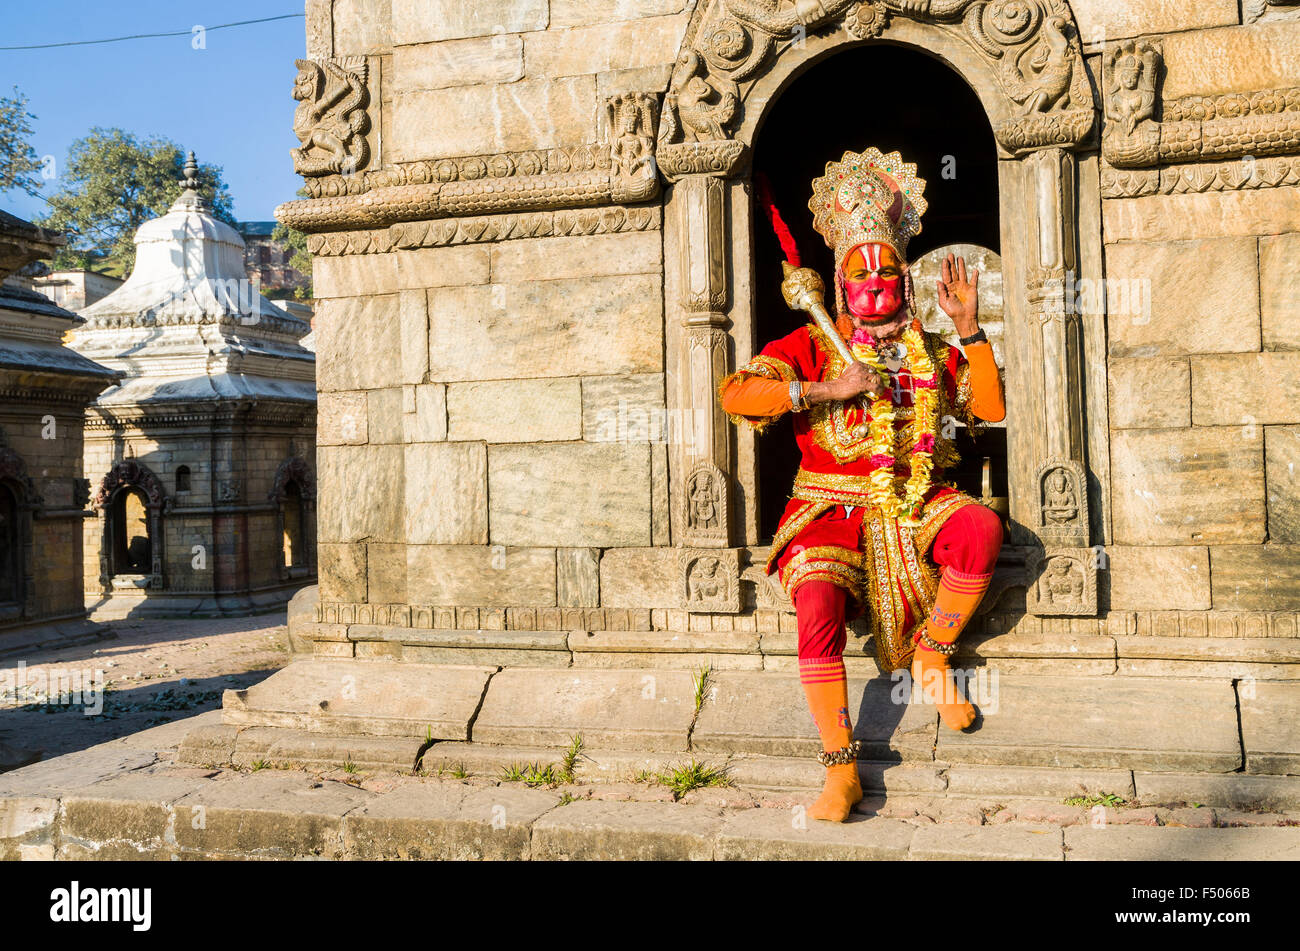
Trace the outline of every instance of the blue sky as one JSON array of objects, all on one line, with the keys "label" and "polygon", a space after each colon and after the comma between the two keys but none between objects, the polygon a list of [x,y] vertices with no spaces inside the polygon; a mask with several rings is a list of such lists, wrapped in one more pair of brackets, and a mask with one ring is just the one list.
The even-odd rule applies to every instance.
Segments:
[{"label": "blue sky", "polygon": [[[0,47],[184,30],[188,35],[34,51],[0,51],[0,91],[9,96],[15,83],[30,98],[29,110],[35,114],[33,144],[39,155],[54,155],[56,172],[62,169],[70,144],[94,126],[119,127],[143,137],[159,135],[195,151],[200,161],[221,166],[240,220],[270,220],[274,206],[293,197],[301,182],[293,173],[289,149],[298,144],[292,132],[294,60],[304,55],[304,20],[300,17],[221,30],[206,34],[206,49],[192,48],[192,27],[303,12],[303,0],[124,0],[115,4],[96,0],[6,0]],[[44,202],[13,191],[0,196],[0,208],[29,219],[43,213]],[[46,194],[59,188],[57,180],[45,183]]]}]

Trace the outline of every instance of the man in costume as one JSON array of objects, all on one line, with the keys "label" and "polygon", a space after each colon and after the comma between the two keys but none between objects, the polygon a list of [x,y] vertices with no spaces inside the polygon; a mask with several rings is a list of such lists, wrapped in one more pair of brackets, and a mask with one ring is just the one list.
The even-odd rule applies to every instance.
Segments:
[{"label": "man in costume", "polygon": [[789,260],[783,292],[793,307],[816,297],[815,320],[772,344],[721,385],[722,405],[733,421],[763,429],[784,412],[791,412],[802,464],[771,548],[767,571],[776,572],[796,608],[800,678],[824,748],[819,760],[828,767],[824,790],[808,815],[843,822],[861,796],[843,662],[847,619],[867,611],[882,670],[906,667],[948,727],[961,731],[973,722],[974,710],[955,685],[947,660],[989,585],[1002,539],[1001,522],[993,512],[943,480],[944,469],[959,460],[951,439],[957,418],[972,426],[1004,418],[1002,385],[989,342],[978,326],[978,272],[967,275],[964,259],[947,257],[938,284],[938,303],[953,322],[965,353],[922,329],[915,311],[906,246],[921,229],[925,184],[899,155],[848,152],[812,185],[814,226],[835,253],[835,324],[820,306],[820,279],[810,269],[797,269],[797,250],[774,208],[768,209]]}]

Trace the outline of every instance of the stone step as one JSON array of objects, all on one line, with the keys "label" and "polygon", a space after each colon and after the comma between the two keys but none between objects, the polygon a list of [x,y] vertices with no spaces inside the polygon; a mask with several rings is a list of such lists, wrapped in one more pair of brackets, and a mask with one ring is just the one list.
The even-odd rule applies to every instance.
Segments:
[{"label": "stone step", "polygon": [[128,764],[104,776],[102,750],[94,748],[62,757],[58,768],[65,777],[83,763],[86,781],[44,793],[18,770],[12,777],[18,782],[0,791],[0,859],[477,859],[543,860],[778,859],[975,859],[1051,861],[1099,859],[1294,859],[1300,857],[1300,828],[1274,825],[1245,828],[1056,824],[1050,811],[1041,811],[1041,820],[982,824],[980,814],[957,809],[934,818],[903,819],[886,814],[889,801],[864,801],[846,824],[809,820],[798,801],[687,796],[686,802],[573,798],[553,789],[395,776],[340,781],[303,771],[266,769],[249,772],[182,767],[158,761],[145,766]]},{"label": "stone step", "polygon": [[[222,718],[229,727],[269,727],[335,736],[388,736],[427,741],[471,741],[499,746],[560,747],[579,734],[589,747],[640,753],[684,753],[756,756],[804,756],[816,749],[817,733],[794,671],[711,670],[701,691],[701,671],[655,668],[481,667],[317,658],[298,660],[251,688],[226,693]],[[1218,775],[1240,772],[1272,777],[1300,771],[1300,683],[1103,675],[1043,675],[974,668],[966,689],[980,713],[974,727],[958,734],[940,725],[936,712],[905,679],[850,674],[849,708],[864,759],[887,763],[947,764]],[[250,756],[269,752],[250,734],[243,741]],[[225,743],[218,735],[203,742]]]},{"label": "stone step", "polygon": [[[976,799],[1034,798],[1059,802],[1072,797],[1117,796],[1125,800],[1164,804],[1191,803],[1240,809],[1300,810],[1300,777],[1135,771],[1120,769],[1000,765],[860,759],[859,772],[865,791],[893,796],[955,796]],[[418,767],[424,776],[451,776],[463,773],[478,780],[497,780],[508,767],[560,765],[565,753],[565,745],[501,745],[478,742],[442,741],[430,744],[414,738],[341,736],[266,727],[238,727],[209,723],[187,732],[175,758],[181,763],[218,768],[301,767],[311,769],[350,769],[409,773]],[[825,771],[805,749],[802,755],[779,756],[747,753],[695,751],[643,751],[599,749],[583,746],[574,770],[577,784],[627,784],[643,773],[658,773],[695,762],[726,770],[728,777],[741,788],[807,793],[819,790]]]}]

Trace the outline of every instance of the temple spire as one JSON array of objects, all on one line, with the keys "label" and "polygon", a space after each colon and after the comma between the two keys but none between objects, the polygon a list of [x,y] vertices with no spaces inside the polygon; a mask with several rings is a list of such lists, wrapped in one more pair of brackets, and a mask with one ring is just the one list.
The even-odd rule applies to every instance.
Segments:
[{"label": "temple spire", "polygon": [[181,180],[182,192],[172,207],[172,210],[180,209],[187,210],[199,210],[206,211],[210,210],[210,205],[200,191],[201,184],[198,176],[199,170],[194,151],[190,150],[184,166],[184,176]]}]

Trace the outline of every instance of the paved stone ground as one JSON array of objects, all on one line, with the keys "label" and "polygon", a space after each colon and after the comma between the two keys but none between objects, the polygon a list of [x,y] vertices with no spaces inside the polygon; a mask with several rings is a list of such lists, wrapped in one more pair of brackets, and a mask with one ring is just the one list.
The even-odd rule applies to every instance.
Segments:
[{"label": "paved stone ground", "polygon": [[245,769],[185,767],[172,761],[181,738],[197,725],[216,723],[220,715],[213,711],[0,775],[0,858],[129,858],[538,859],[1007,859],[1051,861],[1091,859],[1300,859],[1300,813],[1266,813],[1181,805],[1069,805],[1060,800],[930,796],[869,798],[844,825],[807,820],[801,810],[813,797],[809,790],[779,792],[722,785],[678,791],[648,777],[639,782],[584,782],[582,755],[575,762],[574,781],[551,784],[503,780],[502,774],[463,775],[454,762],[418,776],[407,770],[279,768],[260,763]]},{"label": "paved stone ground", "polygon": [[[242,618],[118,621],[111,624],[116,637],[92,643],[19,657],[6,657],[0,664],[0,772],[38,756],[44,760],[204,711],[218,709],[223,689],[246,687],[263,679],[290,660],[284,610],[273,613]],[[103,683],[104,693],[102,712],[92,716],[84,703],[48,703],[60,683]]]}]

